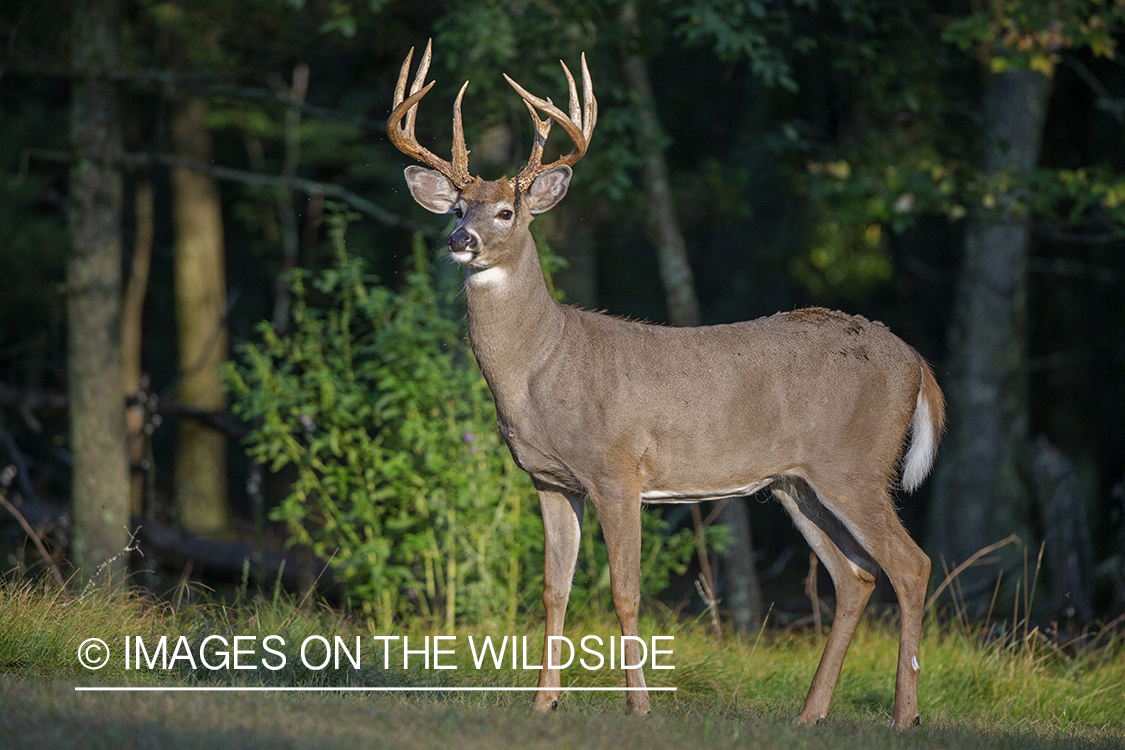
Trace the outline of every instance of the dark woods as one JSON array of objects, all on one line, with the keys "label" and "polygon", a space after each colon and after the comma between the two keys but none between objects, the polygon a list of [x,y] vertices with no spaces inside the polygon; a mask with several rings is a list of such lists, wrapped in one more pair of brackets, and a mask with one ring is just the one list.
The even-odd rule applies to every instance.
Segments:
[{"label": "dark woods", "polygon": [[[972,3],[642,1],[563,4],[511,2],[156,2],[14,0],[0,11],[6,45],[0,55],[0,255],[9,279],[0,298],[0,547],[9,576],[120,576],[163,593],[181,582],[314,588],[375,618],[504,616],[537,606],[543,541],[531,488],[497,439],[491,402],[465,342],[458,274],[442,253],[448,224],[418,209],[402,186],[403,159],[382,132],[399,66],[408,49],[435,37],[434,90],[426,99],[418,139],[437,154],[448,154],[448,107],[466,77],[465,128],[473,171],[491,180],[523,164],[532,138],[526,112],[500,73],[538,92],[565,92],[558,62],[585,52],[598,87],[599,126],[565,203],[533,225],[551,287],[564,301],[625,316],[685,325],[747,319],[816,303],[882,320],[930,360],[949,401],[949,425],[934,474],[918,495],[900,497],[904,522],[934,560],[934,587],[978,552],[1014,534],[1020,539],[975,558],[937,600],[975,618],[1035,582],[1037,617],[1072,631],[1125,612],[1125,78],[1122,6],[1076,0],[1009,3],[999,16]],[[809,613],[807,549],[775,503],[751,503],[646,513],[644,593],[695,609],[712,600],[742,629],[761,621],[769,602],[790,623]],[[593,606],[606,606],[605,554],[589,517],[576,582]],[[549,149],[570,149],[560,128]]]}]

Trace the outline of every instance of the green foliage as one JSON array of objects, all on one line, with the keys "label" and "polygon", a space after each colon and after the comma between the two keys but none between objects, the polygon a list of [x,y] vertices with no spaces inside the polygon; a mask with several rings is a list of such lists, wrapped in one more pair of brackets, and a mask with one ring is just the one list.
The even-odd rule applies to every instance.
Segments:
[{"label": "green foliage", "polygon": [[709,44],[722,60],[733,61],[745,55],[754,74],[768,86],[779,86],[794,93],[799,89],[789,58],[790,51],[807,52],[815,46],[815,41],[810,37],[795,33],[794,12],[803,7],[815,9],[817,0],[695,0],[689,3],[665,3],[675,8],[674,14],[681,21],[680,32],[689,44]]},{"label": "green foliage", "polygon": [[[543,536],[531,482],[514,464],[496,432],[494,404],[465,339],[455,286],[435,287],[420,238],[415,241],[413,264],[401,292],[375,285],[344,247],[345,218],[337,213],[329,222],[338,257],[336,265],[315,277],[299,271],[293,275],[293,333],[281,338],[265,324],[260,325],[261,342],[240,346],[240,362],[226,367],[235,412],[255,425],[248,441],[248,452],[274,472],[290,466],[293,487],[271,517],[287,523],[293,541],[304,544],[332,564],[354,600],[386,630],[394,620],[444,613],[447,623],[462,615],[476,621],[514,620],[518,608],[536,604],[541,592]],[[694,548],[688,528],[669,535],[660,515],[646,513],[642,593],[651,596],[666,588],[673,572],[683,573]],[[604,544],[592,544],[599,527],[591,511],[585,529],[588,541],[580,568],[588,574],[588,590],[575,592],[575,603],[607,599],[609,573]],[[721,544],[721,531],[709,538]]]},{"label": "green foliage", "polygon": [[865,225],[846,225],[833,218],[825,218],[817,225],[814,245],[807,255],[794,260],[792,270],[796,278],[820,298],[827,298],[838,292],[850,297],[860,297],[879,284],[888,280],[892,274],[892,265],[885,243],[881,225],[877,223]]},{"label": "green foliage", "polygon": [[1095,56],[1113,58],[1116,45],[1114,31],[1119,31],[1125,19],[1125,4],[1108,0],[1008,0],[982,6],[974,12],[949,24],[944,33],[944,39],[966,51],[974,50],[994,73],[1014,69],[1037,70],[1048,77],[1052,75],[1064,49],[1089,47]]},{"label": "green foliage", "polygon": [[800,141],[795,127],[783,149],[803,163],[793,165],[795,189],[810,199],[815,226],[811,247],[791,264],[795,277],[815,294],[855,296],[890,278],[893,268],[884,242],[889,234],[912,227],[920,216],[939,214],[954,222],[968,216],[984,220],[1033,217],[1059,223],[1099,227],[1103,231],[1125,235],[1125,184],[1121,175],[1104,166],[1065,170],[1039,168],[1026,174],[979,168],[976,157],[982,138],[979,110],[963,102],[957,79],[977,73],[974,61],[950,52],[949,44],[971,52],[993,73],[1020,67],[1051,75],[1063,50],[1088,46],[1096,56],[1113,56],[1113,30],[1121,27],[1125,5],[1090,0],[1009,0],[945,24],[942,30],[922,21],[930,6],[908,2],[899,13],[875,14],[876,3],[856,4],[866,15],[840,7],[841,20],[851,32],[841,40],[822,35],[818,43],[831,53],[833,67],[845,74],[847,107],[842,135],[833,141]]},{"label": "green foliage", "polygon": [[272,515],[287,522],[293,537],[333,564],[355,600],[384,624],[404,615],[429,615],[444,607],[450,620],[458,612],[485,618],[516,610],[538,568],[542,534],[527,506],[532,496],[527,478],[512,464],[493,427],[496,418],[486,385],[474,366],[460,326],[451,313],[454,289],[436,290],[428,274],[424,246],[416,239],[414,266],[401,293],[369,283],[360,260],[344,253],[344,217],[334,216],[331,231],[338,255],[337,265],[314,278],[298,271],[292,278],[294,333],[281,339],[263,324],[262,342],[241,347],[242,366],[228,368],[237,413],[257,424],[249,440],[250,453],[274,471],[291,465],[297,474],[290,493]]},{"label": "green foliage", "polygon": [[913,225],[920,214],[943,214],[955,222],[970,212],[979,217],[1026,216],[1032,215],[1076,225],[1084,224],[1107,227],[1125,234],[1125,178],[1103,167],[1071,170],[1035,169],[1023,177],[1007,171],[983,172],[958,159],[943,158],[922,148],[913,153],[894,154],[893,149],[865,148],[849,152],[856,160],[841,159],[831,162],[809,162],[801,181],[803,188],[831,220],[852,227],[866,227],[874,223],[887,225],[896,232]]}]

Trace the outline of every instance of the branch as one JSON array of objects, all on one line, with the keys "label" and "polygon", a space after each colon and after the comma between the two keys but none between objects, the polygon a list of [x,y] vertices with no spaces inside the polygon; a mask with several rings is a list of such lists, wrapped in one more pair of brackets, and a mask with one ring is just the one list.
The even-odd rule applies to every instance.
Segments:
[{"label": "branch", "polygon": [[[107,73],[110,79],[118,83],[147,84],[177,88],[215,98],[256,100],[279,104],[288,107],[295,106],[311,116],[343,122],[377,132],[385,132],[386,120],[377,120],[327,107],[297,101],[268,89],[259,87],[229,85],[214,83],[215,76],[185,76],[168,71],[143,69],[139,70],[118,70]],[[62,78],[73,78],[76,73],[67,67],[43,66],[22,64],[8,70],[13,74]]]},{"label": "branch", "polygon": [[[161,153],[149,154],[126,154],[121,157],[120,166],[127,170],[139,170],[156,165],[186,169],[218,179],[250,185],[300,190],[310,194],[318,194],[342,200],[356,210],[386,225],[399,227],[433,239],[442,237],[442,232],[430,226],[418,224],[412,220],[381,207],[338,184],[295,177],[265,174],[234,168],[214,165]],[[75,160],[73,153],[57,150],[30,148],[24,150],[24,159],[31,158],[43,161],[69,163]]]},{"label": "branch", "polygon": [[2,489],[0,489],[0,505],[10,513],[18,522],[26,534],[33,542],[40,555],[48,567],[52,577],[59,588],[65,588],[65,581],[59,569],[48,552],[40,536],[30,525],[24,516],[7,499]]},{"label": "branch", "polygon": [[[186,532],[151,523],[142,529],[141,540],[150,557],[169,567],[181,567],[189,562],[202,563],[211,571],[220,572],[232,577],[241,575],[247,560],[255,569],[255,574],[260,582],[280,578],[283,586],[291,591],[300,588],[302,556],[259,549],[249,542],[206,539]],[[342,592],[341,585],[334,578],[327,562],[315,557],[311,561],[315,567],[316,577],[321,583],[316,587],[322,594],[339,596]]]},{"label": "branch", "polygon": [[356,115],[308,103],[291,96],[283,96],[262,88],[229,86],[211,86],[186,84],[183,88],[216,98],[263,100],[299,110],[304,114],[323,119],[335,120],[378,132],[385,132],[386,120],[374,120],[360,115]]},{"label": "branch", "polygon": [[974,565],[978,559],[1000,548],[1012,543],[1020,543],[1020,537],[1014,533],[998,542],[980,549],[949,573],[928,600],[925,606],[926,611],[930,610],[940,595],[962,571]]},{"label": "branch", "polygon": [[[339,598],[343,591],[343,584],[335,579],[328,562],[316,557],[261,549],[247,540],[214,540],[197,536],[185,531],[154,523],[150,523],[131,532],[130,542],[124,551],[141,551],[145,559],[173,568],[182,567],[189,562],[204,564],[209,570],[235,578],[241,574],[246,560],[250,560],[260,581],[276,580],[280,577],[282,585],[289,590],[300,589],[303,566],[312,565],[316,570],[306,572],[318,581],[315,588],[321,594]],[[37,516],[36,524],[51,522],[65,526],[71,522],[65,509],[50,503],[29,504],[25,501],[21,507],[24,513],[16,515]],[[139,519],[133,517],[133,524],[139,524]],[[1,501],[0,507],[7,507]]]},{"label": "branch", "polygon": [[1105,231],[1096,233],[1090,232],[1081,233],[1068,231],[1057,222],[1042,222],[1036,221],[1031,225],[1034,230],[1043,234],[1049,239],[1060,242],[1074,244],[1108,244],[1118,242],[1125,238],[1125,228],[1117,227],[1112,227]]},{"label": "branch", "polygon": [[1063,55],[1063,59],[1090,88],[1096,94],[1095,103],[1096,108],[1111,113],[1119,123],[1125,124],[1125,99],[1113,97],[1107,88],[1089,69],[1078,57],[1072,54]]},{"label": "branch", "polygon": [[[18,479],[20,488],[24,496],[34,502],[41,502],[31,482],[26,459],[16,443],[11,433],[0,424],[0,442],[6,449],[11,460],[15,477],[9,477]],[[4,487],[7,483],[0,482]]]},{"label": "branch", "polygon": [[[232,438],[240,439],[248,435],[249,429],[226,411],[210,411],[196,406],[160,399],[152,412],[165,417],[183,417],[193,419]],[[69,408],[69,396],[64,393],[39,391],[22,391],[0,380],[0,405],[8,406],[23,410],[64,411]],[[10,434],[0,426],[0,444],[7,444],[14,461],[17,455],[12,449],[15,443],[9,443]],[[124,406],[134,406],[141,403],[134,395],[125,399]],[[29,484],[24,493],[31,499],[36,498]],[[20,470],[21,479],[25,476],[25,470]]]},{"label": "branch", "polygon": [[163,417],[183,417],[192,419],[231,438],[241,439],[249,435],[249,429],[225,411],[210,411],[197,406],[160,400],[155,412]]},{"label": "branch", "polygon": [[20,411],[58,411],[68,409],[69,402],[67,394],[58,392],[40,391],[23,391],[0,381],[0,404],[14,408]]}]

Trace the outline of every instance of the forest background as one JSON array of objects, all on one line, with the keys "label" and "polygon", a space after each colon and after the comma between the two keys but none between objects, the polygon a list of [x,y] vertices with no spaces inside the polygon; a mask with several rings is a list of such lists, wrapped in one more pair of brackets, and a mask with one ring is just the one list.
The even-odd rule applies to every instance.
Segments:
[{"label": "forest background", "polygon": [[[984,613],[995,592],[1018,597],[1028,557],[1043,572],[1036,598],[1041,618],[1072,629],[1125,612],[1125,80],[1123,0],[1006,0],[940,3],[917,0],[595,0],[590,2],[266,0],[239,3],[12,0],[0,12],[5,41],[0,57],[0,256],[11,281],[0,299],[0,444],[5,558],[14,575],[116,575],[131,565],[134,582],[163,592],[177,582],[280,581],[349,603],[385,624],[412,616],[510,618],[537,605],[542,541],[531,488],[496,437],[490,400],[465,343],[456,269],[442,257],[449,224],[418,209],[402,186],[405,160],[383,133],[399,65],[433,37],[435,89],[421,108],[419,138],[439,155],[449,148],[449,105],[462,81],[473,171],[487,178],[514,173],[530,152],[530,124],[503,71],[540,96],[563,97],[562,58],[573,70],[585,51],[601,109],[598,129],[565,203],[533,224],[551,286],[565,302],[671,325],[730,322],[817,303],[882,320],[932,362],[948,399],[950,424],[933,476],[918,495],[900,497],[902,519],[935,561],[935,584],[965,562],[954,593],[969,612]],[[798,618],[808,550],[776,504],[739,502],[646,514],[646,594],[691,609],[715,601],[739,629],[754,626],[774,600],[779,617]],[[589,518],[577,582],[580,599],[604,607],[608,581],[595,518]]]}]

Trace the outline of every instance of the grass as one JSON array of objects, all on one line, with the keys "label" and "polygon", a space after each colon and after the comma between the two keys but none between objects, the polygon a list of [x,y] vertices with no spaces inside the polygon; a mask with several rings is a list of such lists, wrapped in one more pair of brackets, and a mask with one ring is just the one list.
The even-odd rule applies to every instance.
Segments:
[{"label": "grass", "polygon": [[[473,670],[466,639],[505,634],[489,624],[458,629],[455,654],[446,659],[462,668],[446,671],[401,668],[401,650],[395,650],[390,671],[372,646],[368,624],[328,610],[301,608],[288,601],[173,607],[131,595],[95,590],[81,597],[19,585],[0,585],[0,747],[99,747],[122,744],[139,747],[434,747],[474,748],[499,746],[643,748],[682,747],[810,748],[1125,748],[1125,643],[1111,630],[1096,643],[1069,654],[1031,630],[1009,629],[1007,637],[984,639],[984,630],[929,622],[923,644],[920,693],[923,727],[904,735],[889,731],[898,628],[890,619],[867,618],[853,641],[828,721],[815,728],[792,726],[824,645],[808,632],[767,632],[742,640],[728,635],[720,645],[712,639],[707,624],[649,617],[640,632],[674,636],[673,670],[645,673],[650,685],[675,685],[677,693],[652,694],[653,715],[645,719],[626,717],[621,694],[568,693],[552,716],[530,715],[528,693],[76,693],[75,685],[535,685],[535,670]],[[125,636],[142,636],[150,646],[160,634],[199,644],[206,636],[283,636],[288,665],[280,670],[192,670],[181,663],[174,670],[126,670],[120,652]],[[311,671],[300,665],[299,644],[309,635],[365,639],[361,668]],[[77,662],[78,645],[88,637],[100,637],[118,653],[103,669],[91,673]],[[565,670],[564,684],[621,685],[620,671]],[[566,627],[569,636],[613,634],[613,624],[577,614]],[[537,664],[543,626],[530,615],[523,619],[532,662]],[[419,624],[394,634],[410,636],[412,649],[423,637],[440,633]]]}]

